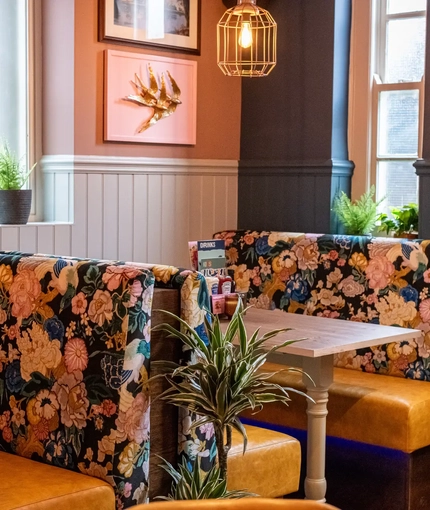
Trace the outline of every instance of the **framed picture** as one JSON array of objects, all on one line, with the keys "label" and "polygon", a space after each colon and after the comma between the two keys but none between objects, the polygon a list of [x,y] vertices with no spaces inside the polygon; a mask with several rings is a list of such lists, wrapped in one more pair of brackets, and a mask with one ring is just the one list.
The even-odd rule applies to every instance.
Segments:
[{"label": "framed picture", "polygon": [[200,0],[99,0],[99,39],[143,45],[162,47],[183,52],[200,54]]},{"label": "framed picture", "polygon": [[197,62],[193,60],[178,59],[146,54],[113,50],[105,50],[104,141],[192,145],[196,143],[197,97]]}]

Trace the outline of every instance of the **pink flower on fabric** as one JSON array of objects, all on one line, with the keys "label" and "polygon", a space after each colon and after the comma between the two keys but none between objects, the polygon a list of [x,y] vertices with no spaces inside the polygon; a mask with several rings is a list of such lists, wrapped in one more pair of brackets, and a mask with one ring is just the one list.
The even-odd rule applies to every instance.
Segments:
[{"label": "pink flower on fabric", "polygon": [[116,290],[122,282],[136,277],[137,275],[143,272],[139,269],[134,267],[128,266],[108,266],[105,273],[103,275],[102,279],[105,284],[107,284],[107,289],[110,291]]},{"label": "pink flower on fabric", "polygon": [[98,324],[101,328],[105,321],[111,321],[113,314],[113,307],[112,298],[109,292],[105,291],[97,290],[94,295],[88,309],[88,314],[91,321]]},{"label": "pink flower on fabric", "polygon": [[35,308],[35,303],[41,292],[41,285],[33,270],[21,270],[15,277],[9,291],[10,293],[10,300],[12,304],[12,316],[26,318],[32,314]]},{"label": "pink flower on fabric", "polygon": [[115,414],[117,410],[117,405],[109,399],[102,401],[101,408],[102,408],[101,413],[102,414],[109,417]]},{"label": "pink flower on fabric", "polygon": [[419,308],[420,315],[422,319],[423,322],[430,322],[430,299],[426,299],[420,303]]},{"label": "pink flower on fabric", "polygon": [[381,256],[377,256],[369,261],[369,263],[365,271],[367,279],[369,280],[369,287],[373,289],[382,289],[387,287],[395,270],[394,265],[385,257]]},{"label": "pink flower on fabric", "polygon": [[134,280],[132,285],[130,287],[129,285],[130,296],[130,300],[128,304],[129,307],[134,307],[138,299],[142,296],[143,288],[141,282],[138,280]]},{"label": "pink flower on fabric", "polygon": [[87,413],[89,405],[89,401],[87,397],[87,391],[84,383],[82,382],[83,376],[82,372],[77,371],[70,374],[66,372],[53,386],[52,390],[56,395],[61,408],[61,422],[67,427],[75,426],[79,429],[86,427]]},{"label": "pink flower on fabric", "polygon": [[136,443],[141,444],[149,438],[149,401],[143,393],[139,393],[134,400],[130,408],[125,412],[120,411],[115,423],[117,427],[117,440],[123,441],[127,439]]},{"label": "pink flower on fabric", "polygon": [[2,436],[4,440],[8,443],[10,443],[13,439],[13,433],[11,428],[9,427],[5,427],[2,432]]},{"label": "pink flower on fabric", "polygon": [[82,292],[80,292],[72,298],[72,312],[77,315],[80,315],[85,313],[87,306],[88,303],[85,294]]},{"label": "pink flower on fabric", "polygon": [[64,359],[68,373],[76,371],[84,371],[88,364],[88,352],[84,340],[79,338],[72,338],[65,344]]},{"label": "pink flower on fabric", "polygon": [[128,482],[126,482],[124,488],[124,497],[126,498],[130,497],[132,488],[132,484]]}]

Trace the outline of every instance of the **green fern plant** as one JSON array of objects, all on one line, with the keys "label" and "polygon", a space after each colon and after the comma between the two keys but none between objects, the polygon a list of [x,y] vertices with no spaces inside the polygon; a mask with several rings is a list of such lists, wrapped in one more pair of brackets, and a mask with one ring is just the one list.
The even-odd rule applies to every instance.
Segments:
[{"label": "green fern plant", "polygon": [[194,462],[192,471],[189,470],[185,458],[178,466],[178,471],[167,461],[163,459],[164,464],[160,466],[171,476],[172,480],[171,490],[167,497],[160,496],[156,499],[171,500],[187,500],[210,499],[238,499],[248,497],[256,496],[255,494],[245,491],[236,490],[232,491],[227,491],[227,482],[221,475],[220,469],[215,465],[206,473],[204,477],[201,476],[200,457],[197,456]]},{"label": "green fern plant", "polygon": [[0,190],[20,190],[24,185],[28,179],[32,171],[36,165],[34,165],[30,170],[26,171],[24,163],[11,150],[8,144],[4,142],[2,147],[0,150]]},{"label": "green fern plant", "polygon": [[377,219],[377,208],[381,202],[386,198],[384,197],[376,203],[373,198],[375,194],[375,187],[373,186],[357,200],[353,201],[342,191],[335,197],[332,210],[336,215],[345,228],[345,233],[349,235],[366,235],[371,233],[375,227]]}]

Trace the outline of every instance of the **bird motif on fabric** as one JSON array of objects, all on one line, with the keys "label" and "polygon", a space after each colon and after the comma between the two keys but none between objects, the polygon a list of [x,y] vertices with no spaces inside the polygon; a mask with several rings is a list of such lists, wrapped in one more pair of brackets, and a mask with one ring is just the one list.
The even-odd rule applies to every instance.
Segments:
[{"label": "bird motif on fabric", "polygon": [[428,258],[423,249],[423,246],[417,243],[401,242],[403,243],[397,243],[387,252],[387,259],[394,263],[398,257],[402,257],[402,267],[407,267],[414,271],[413,278],[413,282],[415,282],[422,277],[428,266]]},{"label": "bird motif on fabric", "polygon": [[160,85],[151,66],[152,65],[148,65],[149,81],[149,88],[145,85],[139,76],[135,73],[135,81],[130,81],[136,90],[137,94],[128,95],[124,100],[132,102],[140,106],[153,109],[152,115],[141,124],[137,130],[140,134],[150,127],[154,125],[160,120],[168,117],[175,113],[178,105],[182,104],[180,99],[181,91],[171,74],[167,69],[166,73],[170,82],[171,94],[167,89],[165,74],[161,72]]}]

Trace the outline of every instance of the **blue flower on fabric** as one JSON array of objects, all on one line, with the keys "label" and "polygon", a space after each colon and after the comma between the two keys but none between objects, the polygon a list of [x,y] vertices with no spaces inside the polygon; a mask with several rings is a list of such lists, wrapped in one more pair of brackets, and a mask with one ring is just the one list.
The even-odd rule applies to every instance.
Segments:
[{"label": "blue flower on fabric", "polygon": [[407,302],[411,301],[417,304],[419,295],[417,290],[413,287],[411,285],[407,285],[407,286],[401,289],[400,292],[400,296]]},{"label": "blue flower on fabric", "polygon": [[347,249],[349,249],[351,244],[351,237],[349,236],[334,236],[335,242],[337,244],[342,248]]},{"label": "blue flower on fabric", "polygon": [[54,316],[46,321],[44,324],[44,328],[48,335],[51,341],[57,338],[62,343],[63,338],[65,329],[63,323],[59,320],[57,316]]},{"label": "blue flower on fabric", "polygon": [[416,362],[410,363],[408,367],[405,372],[405,377],[408,378],[417,380],[430,381],[430,371],[425,368],[422,361],[417,360]]},{"label": "blue flower on fabric", "polygon": [[209,345],[209,338],[208,338],[204,324],[203,323],[198,326],[195,329],[196,332],[206,345]]},{"label": "blue flower on fabric", "polygon": [[258,255],[265,255],[270,251],[270,247],[268,243],[268,236],[263,236],[259,238],[258,238],[255,243],[255,250]]},{"label": "blue flower on fabric", "polygon": [[10,364],[8,365],[5,372],[5,376],[6,386],[8,390],[12,393],[19,393],[25,383],[21,376],[20,364],[20,360],[15,360]]},{"label": "blue flower on fabric", "polygon": [[57,431],[57,433],[51,433],[50,438],[45,448],[44,456],[47,461],[52,464],[59,467],[73,468],[72,446],[67,442],[63,431]]},{"label": "blue flower on fabric", "polygon": [[286,288],[284,296],[298,302],[304,302],[308,298],[309,292],[309,286],[307,281],[303,279],[300,274],[296,274],[287,282]]}]

